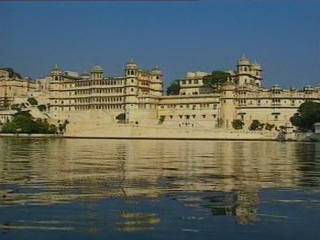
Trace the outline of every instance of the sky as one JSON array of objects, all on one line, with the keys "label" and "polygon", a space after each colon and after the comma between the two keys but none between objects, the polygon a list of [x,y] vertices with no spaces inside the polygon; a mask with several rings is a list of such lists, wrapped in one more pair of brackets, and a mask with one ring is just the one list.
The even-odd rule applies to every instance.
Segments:
[{"label": "sky", "polygon": [[299,87],[320,84],[320,1],[316,0],[201,0],[197,1],[123,1],[91,2],[87,1],[77,2],[0,2],[0,67],[11,67],[25,76],[29,76],[35,79],[47,76],[53,66],[57,64],[65,70],[84,72],[97,63],[105,69],[105,76],[121,76],[126,63],[133,58],[142,69],[151,69],[157,65],[164,71],[166,86],[173,80],[184,77],[187,71],[202,71],[227,70],[235,68],[238,58],[244,55],[262,64],[265,88],[277,84],[284,87]]}]

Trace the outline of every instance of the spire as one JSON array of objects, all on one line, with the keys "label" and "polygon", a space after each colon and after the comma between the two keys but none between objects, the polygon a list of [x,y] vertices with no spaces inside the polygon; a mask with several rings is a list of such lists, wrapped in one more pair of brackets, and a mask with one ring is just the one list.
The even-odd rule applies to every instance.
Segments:
[{"label": "spire", "polygon": [[241,58],[239,59],[238,64],[239,65],[250,65],[250,62],[248,58],[243,54]]},{"label": "spire", "polygon": [[130,61],[127,63],[135,64],[135,60],[134,62],[133,58],[130,58]]},{"label": "spire", "polygon": [[60,66],[59,68],[58,64],[55,64],[54,69],[53,67],[52,71],[61,71]]}]

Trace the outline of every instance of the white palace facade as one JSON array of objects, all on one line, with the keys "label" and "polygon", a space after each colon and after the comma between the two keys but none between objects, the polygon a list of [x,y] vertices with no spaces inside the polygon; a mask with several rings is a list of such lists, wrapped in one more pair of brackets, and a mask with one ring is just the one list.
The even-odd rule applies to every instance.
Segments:
[{"label": "white palace facade", "polygon": [[[71,122],[77,122],[79,128],[84,128],[91,122],[109,124],[144,126],[156,125],[169,126],[179,128],[219,128],[232,129],[232,122],[237,119],[244,122],[244,129],[247,129],[254,119],[262,123],[274,124],[276,128],[290,125],[290,119],[304,101],[320,101],[320,89],[316,87],[306,87],[300,90],[290,89],[283,89],[276,85],[270,89],[262,87],[262,69],[259,64],[250,62],[248,58],[244,57],[239,59],[235,70],[229,71],[230,77],[226,83],[222,85],[220,91],[214,92],[204,83],[203,79],[208,73],[199,72],[189,73],[185,78],[178,80],[180,88],[179,95],[165,96],[163,86],[164,80],[162,71],[157,67],[149,71],[141,70],[136,63],[131,61],[126,65],[123,76],[117,77],[104,77],[104,70],[99,66],[94,66],[89,73],[81,74],[63,71],[57,66],[52,69],[49,76],[32,84],[32,89],[28,84],[28,97],[35,97],[39,103],[47,106],[46,116],[52,119],[67,120]],[[4,86],[4,81],[8,81],[7,77],[0,79],[0,87]],[[0,73],[5,74],[3,69]]]}]

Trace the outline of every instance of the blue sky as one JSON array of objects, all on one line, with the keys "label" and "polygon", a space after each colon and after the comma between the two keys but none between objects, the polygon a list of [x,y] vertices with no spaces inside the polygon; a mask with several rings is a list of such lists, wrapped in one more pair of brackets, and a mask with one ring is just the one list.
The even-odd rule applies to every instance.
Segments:
[{"label": "blue sky", "polygon": [[236,61],[243,53],[251,59],[256,59],[264,68],[264,85],[268,87],[276,83],[286,87],[301,87],[307,84],[316,84],[320,82],[320,1],[303,0],[299,1],[281,0],[202,0],[191,2],[129,2],[0,2],[0,67],[12,67],[22,74],[37,78],[45,76],[56,62],[65,70],[84,72],[97,63],[105,69],[107,76],[122,75],[125,64],[132,57],[141,68],[150,69],[157,64],[164,70],[167,85],[170,81],[184,76],[187,71],[202,71],[225,70],[234,68]]}]

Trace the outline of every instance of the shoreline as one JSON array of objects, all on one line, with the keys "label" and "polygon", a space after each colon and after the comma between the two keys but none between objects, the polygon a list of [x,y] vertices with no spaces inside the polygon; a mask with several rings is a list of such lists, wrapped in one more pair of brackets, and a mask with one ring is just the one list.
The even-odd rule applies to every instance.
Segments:
[{"label": "shoreline", "polygon": [[11,137],[28,138],[64,138],[64,136],[60,134],[21,134],[5,133],[0,133],[0,137]]},{"label": "shoreline", "polygon": [[185,140],[206,141],[279,141],[278,139],[262,138],[213,138],[185,137],[124,137],[116,136],[118,137],[112,136],[111,137],[105,136],[70,136],[51,134],[10,134],[0,133],[0,138],[15,138],[13,137],[20,138],[55,138],[76,139],[100,139],[121,140],[154,140],[152,141],[161,140],[167,140],[178,141]]}]

